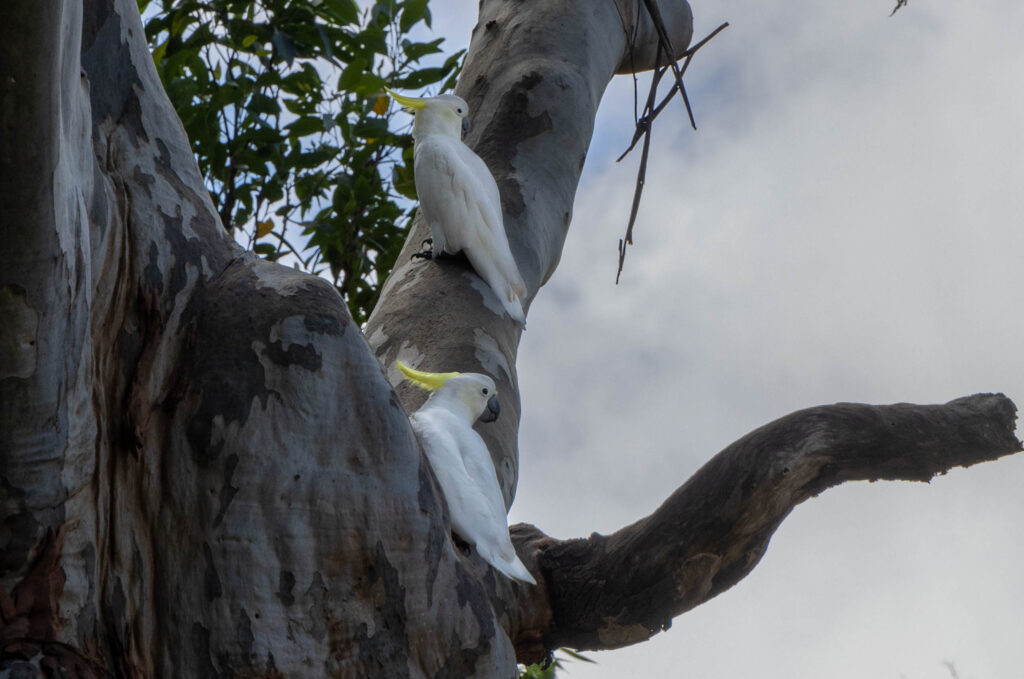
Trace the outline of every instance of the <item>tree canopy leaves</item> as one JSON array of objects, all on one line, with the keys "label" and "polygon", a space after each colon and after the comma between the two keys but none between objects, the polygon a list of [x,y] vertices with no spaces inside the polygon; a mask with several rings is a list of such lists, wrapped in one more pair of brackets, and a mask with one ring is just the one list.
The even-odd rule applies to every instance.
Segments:
[{"label": "tree canopy leaves", "polygon": [[185,127],[213,201],[225,228],[262,256],[318,274],[329,274],[358,322],[365,322],[393,265],[414,212],[412,141],[406,120],[393,116],[381,87],[409,90],[437,87],[441,91],[453,88],[463,52],[444,57],[441,39],[424,42],[411,39],[420,24],[430,27],[428,0],[381,0],[363,9],[352,0],[139,0],[147,37],[162,82]]}]

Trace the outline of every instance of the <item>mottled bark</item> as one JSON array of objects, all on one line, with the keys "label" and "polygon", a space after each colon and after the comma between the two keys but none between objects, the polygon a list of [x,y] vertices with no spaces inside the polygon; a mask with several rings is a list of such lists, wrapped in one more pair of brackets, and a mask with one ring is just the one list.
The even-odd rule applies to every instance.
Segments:
[{"label": "mottled bark", "polygon": [[7,4],[0,30],[2,100],[0,142],[0,314],[11,321],[0,327],[0,487],[4,529],[0,536],[0,661],[13,670],[73,661],[78,673],[136,676],[512,676],[514,652],[491,605],[487,584],[496,577],[460,555],[450,542],[443,505],[407,420],[379,365],[332,285],[244,254],[220,226],[181,126],[158,81],[133,0],[93,0],[83,3],[16,0]]},{"label": "mottled bark", "polygon": [[[395,357],[427,369],[485,370],[498,380],[505,406],[499,425],[484,428],[509,503],[515,493],[517,465],[516,329],[486,287],[457,262],[411,262],[407,256],[425,235],[418,225],[363,337],[331,285],[241,252],[218,222],[180,124],[156,77],[134,0],[7,0],[0,31],[0,390],[0,674],[63,667],[67,676],[512,677],[517,654],[531,660],[558,643],[607,647],[631,642],[741,577],[789,507],[826,482],[853,479],[839,467],[811,466],[805,414],[798,414],[783,447],[756,458],[727,452],[674,497],[657,514],[611,537],[559,544],[526,527],[515,530],[525,560],[544,581],[534,589],[514,584],[452,546],[444,503],[405,417],[421,395],[388,384]],[[632,54],[626,37],[638,3],[485,1],[459,89],[474,109],[471,142],[498,177],[513,250],[533,296],[557,266],[598,102],[613,72],[651,65],[653,29],[643,22]],[[909,418],[846,452],[878,451],[857,474],[887,477],[890,458],[921,430]],[[578,576],[610,572],[642,557],[651,563],[608,600]],[[677,51],[690,43],[690,13],[686,2],[660,2]],[[949,420],[948,430],[968,438],[983,425],[1003,431],[1013,407],[1003,401],[983,419]],[[923,473],[998,455],[981,440],[966,440]],[[777,461],[792,458],[791,471],[780,478]]]}]

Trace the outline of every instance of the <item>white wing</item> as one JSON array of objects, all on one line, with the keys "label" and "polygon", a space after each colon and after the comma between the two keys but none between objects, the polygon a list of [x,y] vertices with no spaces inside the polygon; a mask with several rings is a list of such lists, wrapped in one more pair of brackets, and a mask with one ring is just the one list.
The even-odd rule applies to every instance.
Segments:
[{"label": "white wing", "polygon": [[421,210],[432,232],[434,250],[453,254],[463,250],[479,276],[487,282],[508,311],[518,321],[525,322],[520,301],[526,295],[526,288],[510,250],[502,219],[500,196],[495,180],[483,160],[459,140],[438,135],[432,135],[418,141],[415,150],[415,175]]},{"label": "white wing", "polygon": [[507,575],[534,584],[535,580],[519,560],[510,541],[504,504],[492,462],[484,442],[471,427],[443,408],[425,408],[411,416],[412,425],[419,437],[448,504],[453,530],[465,540],[474,545],[483,559]]}]

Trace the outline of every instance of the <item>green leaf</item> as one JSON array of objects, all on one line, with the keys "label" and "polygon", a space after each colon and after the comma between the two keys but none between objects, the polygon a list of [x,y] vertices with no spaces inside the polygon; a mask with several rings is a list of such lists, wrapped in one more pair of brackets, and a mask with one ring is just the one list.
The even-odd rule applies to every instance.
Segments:
[{"label": "green leaf", "polygon": [[403,33],[408,33],[413,26],[420,21],[424,19],[429,28],[430,23],[429,12],[427,8],[427,0],[406,0],[399,21],[399,30]]},{"label": "green leaf", "polygon": [[442,52],[440,46],[444,39],[441,38],[427,43],[414,43],[407,41],[403,42],[402,47],[403,51],[410,60],[417,61],[424,56]]},{"label": "green leaf", "polygon": [[297,52],[295,44],[291,36],[275,28],[272,35],[272,41],[279,59],[286,61],[291,65],[296,56]]},{"label": "green leaf", "polygon": [[289,99],[282,99],[285,109],[289,112],[296,115],[307,114],[315,112],[315,106],[312,106],[310,100],[303,98],[291,98]]},{"label": "green leaf", "polygon": [[562,647],[557,650],[574,659],[584,662],[592,664],[597,664],[596,661],[573,650],[566,647]]},{"label": "green leaf", "polygon": [[411,166],[404,164],[396,164],[392,170],[392,184],[395,190],[402,196],[411,200],[418,200],[414,178],[414,172]]},{"label": "green leaf", "polygon": [[435,67],[416,70],[406,77],[395,81],[395,87],[405,89],[414,90],[418,90],[424,87],[441,81],[448,73],[447,69]]},{"label": "green leaf", "polygon": [[371,11],[371,18],[373,23],[379,26],[388,23],[393,20],[398,9],[398,4],[397,0],[379,0],[374,5]]},{"label": "green leaf", "polygon": [[388,120],[383,118],[370,118],[358,122],[353,128],[353,133],[357,136],[366,139],[377,139],[385,136],[388,132]]},{"label": "green leaf", "polygon": [[159,68],[160,62],[164,59],[168,46],[168,40],[165,40],[157,46],[153,51],[153,58],[154,62]]},{"label": "green leaf", "polygon": [[312,116],[301,117],[285,127],[291,137],[302,137],[319,132],[324,132],[323,118]]},{"label": "green leaf", "polygon": [[388,36],[383,28],[376,26],[369,26],[355,37],[365,51],[371,52],[377,54],[384,55],[388,55],[388,44],[387,40]]},{"label": "green leaf", "polygon": [[357,57],[346,66],[338,80],[338,90],[353,90],[358,86],[365,75],[370,62],[365,57]]},{"label": "green leaf", "polygon": [[321,24],[317,24],[316,29],[322,45],[328,58],[333,59],[334,57],[332,42],[325,29]]},{"label": "green leaf", "polygon": [[246,109],[255,114],[271,114],[275,115],[280,113],[280,105],[278,100],[270,97],[263,93],[257,92],[252,95],[246,105]]},{"label": "green leaf", "polygon": [[369,71],[369,61],[362,57],[356,57],[343,71],[338,81],[338,89],[365,95],[375,94],[381,91],[386,82],[383,78]]},{"label": "green leaf", "polygon": [[340,25],[354,24],[358,22],[359,14],[359,10],[358,6],[354,0],[325,0],[323,4],[325,12]]},{"label": "green leaf", "polygon": [[273,262],[278,256],[278,251],[275,245],[268,243],[258,243],[254,246],[253,251]]},{"label": "green leaf", "polygon": [[[400,251],[414,212],[415,189],[411,139],[404,116],[389,117],[380,89],[388,82],[415,90],[444,79],[453,84],[463,54],[449,56],[439,68],[421,69],[416,62],[443,51],[443,40],[414,41],[407,32],[431,20],[427,0],[138,0],[157,71],[187,133],[212,201],[228,226],[270,242],[257,242],[257,253],[273,261],[286,253],[297,255],[296,266],[313,273],[331,271],[356,321],[366,320]],[[309,246],[299,253],[279,244],[276,236]]]}]

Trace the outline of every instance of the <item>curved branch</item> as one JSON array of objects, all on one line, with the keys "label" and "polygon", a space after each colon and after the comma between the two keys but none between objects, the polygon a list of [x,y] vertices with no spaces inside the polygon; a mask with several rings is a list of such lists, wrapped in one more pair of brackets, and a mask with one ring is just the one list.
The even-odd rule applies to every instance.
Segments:
[{"label": "curved branch", "polygon": [[583,540],[554,540],[529,525],[517,525],[513,532],[518,551],[545,576],[547,601],[521,602],[522,608],[544,612],[533,617],[534,628],[517,635],[534,643],[519,645],[520,661],[533,661],[554,648],[565,645],[581,649],[610,649],[644,641],[671,625],[671,619],[732,587],[757,565],[776,529],[797,504],[845,481],[903,480],[926,481],[953,468],[993,460],[1022,450],[1014,434],[1016,407],[1002,394],[979,394],[940,405],[886,405],[838,404],[797,411],[749,433],[712,458],[651,515],[608,536],[594,534]]}]

